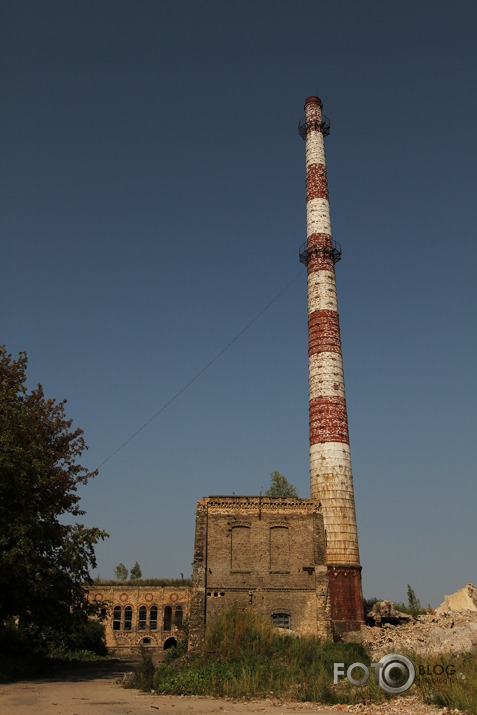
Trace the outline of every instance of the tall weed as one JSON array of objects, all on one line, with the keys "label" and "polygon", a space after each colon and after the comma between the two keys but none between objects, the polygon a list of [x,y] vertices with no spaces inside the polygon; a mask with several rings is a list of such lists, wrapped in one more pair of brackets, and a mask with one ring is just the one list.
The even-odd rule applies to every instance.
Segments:
[{"label": "tall weed", "polygon": [[470,715],[477,715],[477,647],[471,652],[455,656],[448,654],[443,654],[428,656],[410,656],[416,667],[416,677],[415,686],[420,695],[427,703],[449,708],[462,710]]},{"label": "tall weed", "polygon": [[364,648],[358,644],[334,643],[307,637],[299,639],[292,635],[286,635],[270,625],[264,617],[251,610],[242,611],[237,607],[216,617],[207,629],[203,653],[193,658],[188,657],[164,663],[154,674],[153,686],[159,693],[206,694],[234,697],[273,695],[280,698],[290,698],[328,703],[346,702],[351,703],[384,699],[383,694],[371,683],[359,688],[352,686],[344,679],[337,687],[333,685],[333,662],[345,662],[349,664],[359,661],[369,665],[370,659]]}]

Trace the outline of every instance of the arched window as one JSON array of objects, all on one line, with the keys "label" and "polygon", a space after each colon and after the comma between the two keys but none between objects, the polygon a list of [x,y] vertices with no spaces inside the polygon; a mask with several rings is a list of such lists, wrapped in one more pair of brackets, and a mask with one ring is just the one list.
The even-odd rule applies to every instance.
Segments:
[{"label": "arched window", "polygon": [[115,631],[120,630],[121,626],[121,606],[115,606],[113,612],[113,630]]},{"label": "arched window", "polygon": [[283,613],[277,613],[272,615],[271,619],[272,625],[283,628],[290,629],[290,615]]},{"label": "arched window", "polygon": [[146,625],[147,611],[146,606],[142,606],[139,608],[138,629],[139,630],[144,630],[146,629]]},{"label": "arched window", "polygon": [[172,607],[170,606],[166,606],[164,610],[164,628],[163,626],[164,631],[169,631],[171,630],[172,618]]},{"label": "arched window", "polygon": [[158,610],[157,606],[153,605],[150,609],[150,630],[156,630],[157,628],[158,614]]},{"label": "arched window", "polygon": [[178,605],[175,609],[175,616],[174,620],[175,624],[178,628],[182,626],[183,618],[183,611],[182,606]]},{"label": "arched window", "polygon": [[124,620],[124,630],[131,630],[132,628],[132,608],[131,606],[127,606],[125,607]]}]

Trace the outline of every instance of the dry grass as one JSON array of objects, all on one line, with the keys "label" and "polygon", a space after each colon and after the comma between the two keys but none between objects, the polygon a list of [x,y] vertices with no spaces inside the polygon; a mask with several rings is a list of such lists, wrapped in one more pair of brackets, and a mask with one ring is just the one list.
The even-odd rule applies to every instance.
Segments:
[{"label": "dry grass", "polygon": [[427,703],[449,708],[462,710],[470,715],[477,715],[477,648],[471,652],[455,656],[444,654],[423,657],[414,655],[410,655],[416,667],[416,677],[415,686],[420,695]]}]

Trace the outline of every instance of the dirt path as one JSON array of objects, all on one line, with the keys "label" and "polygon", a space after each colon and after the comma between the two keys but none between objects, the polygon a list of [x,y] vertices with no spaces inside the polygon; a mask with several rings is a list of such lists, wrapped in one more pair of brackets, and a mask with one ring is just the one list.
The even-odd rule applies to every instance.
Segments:
[{"label": "dirt path", "polygon": [[[205,715],[216,713],[263,713],[269,711],[275,713],[296,713],[294,707],[281,706],[277,707],[263,701],[247,702],[234,702],[212,698],[194,697],[159,696],[121,687],[118,682],[124,673],[132,670],[134,663],[122,661],[69,671],[50,678],[40,678],[8,684],[0,684],[0,715],[155,715]],[[323,715],[336,715],[336,712],[315,707],[306,707],[307,712]]]},{"label": "dirt path", "polygon": [[0,685],[0,715],[155,715],[206,715],[232,713],[265,714],[271,715],[300,713],[314,715],[335,715],[339,712],[356,712],[362,715],[376,715],[398,713],[413,715],[432,715],[439,712],[416,703],[407,703],[405,698],[394,700],[392,705],[370,707],[362,706],[338,706],[328,709],[309,703],[282,703],[277,701],[259,700],[245,702],[199,697],[160,696],[123,688],[118,684],[118,680],[133,667],[133,663],[121,661],[70,671],[54,677]]}]

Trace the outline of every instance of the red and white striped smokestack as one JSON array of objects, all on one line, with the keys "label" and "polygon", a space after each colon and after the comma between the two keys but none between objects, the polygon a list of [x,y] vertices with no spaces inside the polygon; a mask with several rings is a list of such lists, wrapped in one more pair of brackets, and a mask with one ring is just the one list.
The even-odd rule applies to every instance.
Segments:
[{"label": "red and white striped smokestack", "polygon": [[341,250],[332,240],[324,143],[324,136],[329,133],[329,122],[322,116],[322,101],[317,97],[311,96],[305,102],[305,120],[298,128],[306,143],[307,235],[307,243],[300,253],[300,260],[307,264],[308,279],[309,379],[310,468],[311,498],[321,501],[327,540],[327,557],[331,619],[340,630],[353,630],[360,627],[364,619],[357,531],[349,441],[334,263],[341,257]]}]

